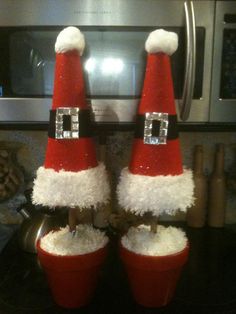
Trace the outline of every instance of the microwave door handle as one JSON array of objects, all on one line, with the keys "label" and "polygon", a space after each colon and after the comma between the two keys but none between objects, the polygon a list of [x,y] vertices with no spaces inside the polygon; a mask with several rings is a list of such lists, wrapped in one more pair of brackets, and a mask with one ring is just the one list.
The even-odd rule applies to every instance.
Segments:
[{"label": "microwave door handle", "polygon": [[196,34],[195,19],[193,1],[186,1],[184,4],[185,13],[186,21],[186,36],[187,34],[186,49],[185,71],[182,98],[180,102],[180,116],[181,120],[185,121],[188,119],[190,112],[195,80],[196,55]]}]

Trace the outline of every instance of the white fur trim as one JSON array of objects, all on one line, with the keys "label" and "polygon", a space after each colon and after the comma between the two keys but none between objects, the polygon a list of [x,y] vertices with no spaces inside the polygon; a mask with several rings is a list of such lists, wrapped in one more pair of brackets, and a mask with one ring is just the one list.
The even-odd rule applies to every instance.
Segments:
[{"label": "white fur trim", "polygon": [[33,203],[46,206],[53,208],[58,206],[62,207],[62,206],[86,208],[97,205],[101,203],[107,203],[109,199],[110,189],[108,182],[108,178],[104,164],[100,163],[97,167],[91,168],[77,172],[66,171],[62,170],[58,172],[52,169],[48,169],[41,167],[38,169],[36,178],[34,181],[34,186],[32,196]]},{"label": "white fur trim", "polygon": [[167,176],[148,176],[133,174],[126,168],[124,168],[121,173],[120,181],[117,188],[118,200],[120,205],[126,210],[142,215],[146,212],[151,211],[156,217],[163,213],[173,214],[178,210],[184,211],[194,203],[194,185],[191,170],[184,170],[183,174],[174,176],[169,175]]},{"label": "white fur trim", "polygon": [[148,53],[155,53],[162,52],[171,55],[177,50],[178,46],[178,36],[177,34],[173,32],[169,32],[162,29],[157,29],[149,34],[145,44],[145,48]]},{"label": "white fur trim", "polygon": [[59,34],[56,40],[55,47],[56,54],[57,53],[64,53],[68,51],[74,50],[74,49],[79,51],[80,55],[82,55],[85,47],[85,43],[84,36],[80,31],[78,28],[71,26],[62,30]]}]

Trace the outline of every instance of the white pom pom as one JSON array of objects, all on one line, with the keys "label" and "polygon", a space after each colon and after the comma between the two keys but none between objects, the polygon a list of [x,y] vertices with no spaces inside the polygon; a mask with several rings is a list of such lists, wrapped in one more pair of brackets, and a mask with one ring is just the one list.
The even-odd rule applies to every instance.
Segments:
[{"label": "white pom pom", "polygon": [[84,36],[80,31],[78,28],[71,26],[62,30],[59,34],[56,41],[55,45],[55,49],[56,53],[64,53],[68,51],[74,50],[78,50],[80,54],[81,55],[82,55],[85,47],[85,43]]},{"label": "white pom pom", "polygon": [[177,50],[178,46],[178,36],[177,34],[173,32],[169,32],[162,29],[158,29],[150,33],[146,41],[145,46],[145,50],[149,53],[155,53],[162,52],[171,55]]}]

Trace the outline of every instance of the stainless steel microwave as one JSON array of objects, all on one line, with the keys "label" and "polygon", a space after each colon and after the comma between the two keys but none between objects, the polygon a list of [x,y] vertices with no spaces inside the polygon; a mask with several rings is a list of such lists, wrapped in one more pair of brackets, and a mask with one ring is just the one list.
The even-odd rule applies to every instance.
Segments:
[{"label": "stainless steel microwave", "polygon": [[134,121],[136,110],[140,97],[144,75],[146,56],[144,49],[144,44],[149,32],[157,28],[163,28],[176,32],[179,37],[179,48],[171,59],[177,110],[180,118],[189,122],[209,122],[211,79],[215,1],[149,0],[119,0],[113,1],[93,0],[60,0],[56,1],[50,0],[39,1],[35,0],[1,0],[0,5],[0,122],[47,122],[51,105],[55,59],[54,44],[57,35],[62,28],[68,25],[78,26],[85,34],[87,48],[83,57],[83,61],[86,84],[87,98],[91,103],[97,122],[125,123]]},{"label": "stainless steel microwave", "polygon": [[219,122],[236,122],[236,1],[217,1],[216,5],[215,24],[213,57],[212,78],[212,86],[210,110],[210,121]]}]

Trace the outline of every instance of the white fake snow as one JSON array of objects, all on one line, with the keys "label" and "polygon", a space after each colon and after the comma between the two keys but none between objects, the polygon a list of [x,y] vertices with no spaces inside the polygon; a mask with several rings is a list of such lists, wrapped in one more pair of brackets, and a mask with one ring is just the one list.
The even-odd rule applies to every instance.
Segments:
[{"label": "white fake snow", "polygon": [[122,237],[121,241],[123,246],[129,250],[138,254],[152,256],[163,256],[177,253],[183,250],[186,246],[187,240],[185,232],[178,228],[170,226],[166,227],[159,225],[157,228],[157,233],[150,232],[150,227],[143,225],[135,228],[131,227],[126,235]]},{"label": "white fake snow", "polygon": [[40,240],[40,247],[47,252],[52,254],[65,256],[80,255],[90,253],[104,247],[108,243],[108,238],[105,233],[99,230],[95,229],[89,225],[83,225],[81,224],[76,227],[76,232],[74,236],[71,235],[73,234],[69,231],[69,227],[62,228],[58,231],[51,231]]}]

